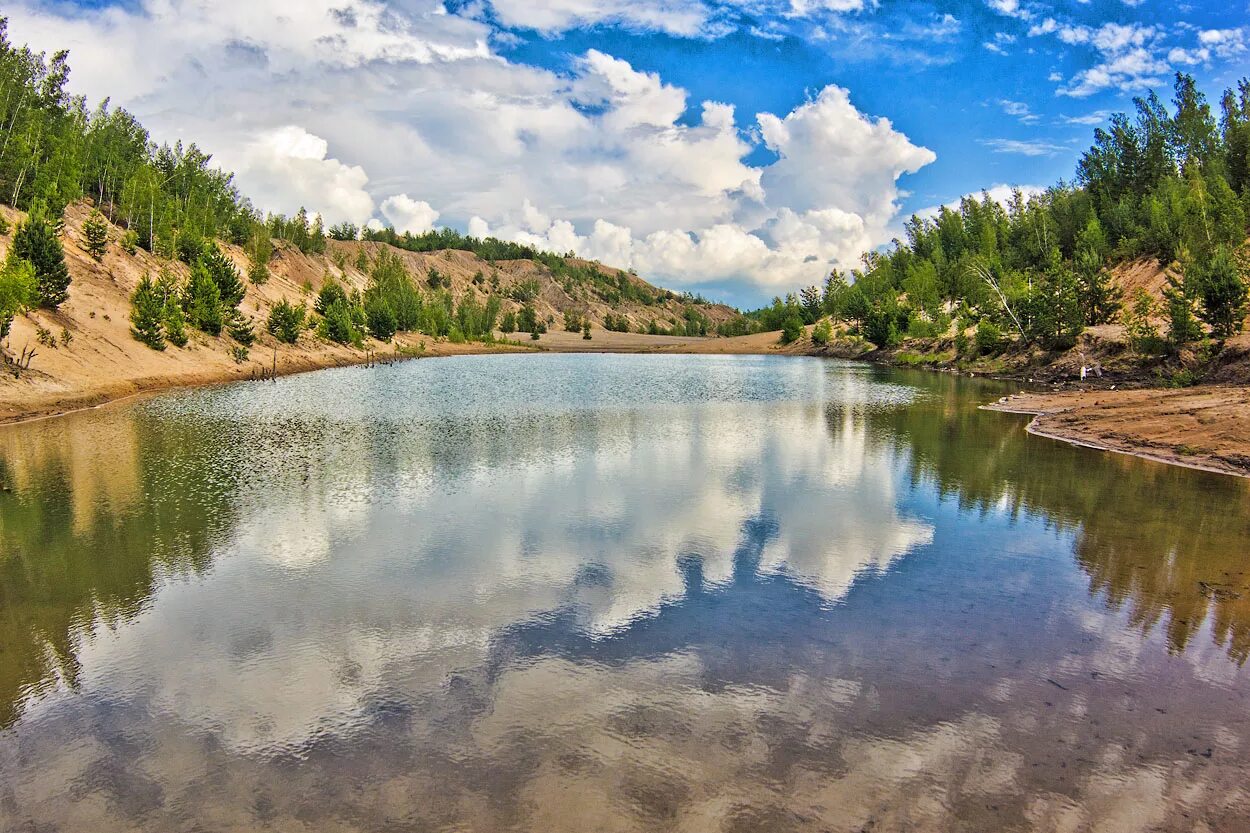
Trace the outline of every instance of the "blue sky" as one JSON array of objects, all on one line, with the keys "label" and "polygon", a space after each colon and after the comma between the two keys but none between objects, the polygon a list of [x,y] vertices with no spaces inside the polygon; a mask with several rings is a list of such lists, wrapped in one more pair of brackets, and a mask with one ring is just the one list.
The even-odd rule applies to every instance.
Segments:
[{"label": "blue sky", "polygon": [[161,141],[185,136],[215,153],[262,209],[290,212],[302,204],[332,220],[388,223],[418,231],[439,224],[516,239],[633,268],[660,283],[747,305],[820,279],[831,266],[853,266],[862,250],[888,243],[905,217],[986,187],[1046,185],[1070,176],[1096,125],[1152,86],[1166,96],[1174,71],[1192,72],[1212,98],[1248,71],[1250,4],[1121,0],[548,0],[314,0],[296,5],[275,0],[132,0],[123,4],[18,3],[7,8],[12,38],[46,49],[70,46],[74,90],[132,109]]}]

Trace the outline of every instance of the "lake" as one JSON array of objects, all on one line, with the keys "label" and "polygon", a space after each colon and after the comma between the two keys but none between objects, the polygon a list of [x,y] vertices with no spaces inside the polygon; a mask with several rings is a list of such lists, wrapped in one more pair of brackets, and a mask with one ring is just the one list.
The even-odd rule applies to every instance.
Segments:
[{"label": "lake", "polygon": [[1250,830],[1250,483],[1028,437],[1024,418],[976,409],[1010,390],[1000,383],[817,359],[757,357],[506,355],[422,360],[181,392],[0,430],[0,830],[23,831],[1015,831]]}]

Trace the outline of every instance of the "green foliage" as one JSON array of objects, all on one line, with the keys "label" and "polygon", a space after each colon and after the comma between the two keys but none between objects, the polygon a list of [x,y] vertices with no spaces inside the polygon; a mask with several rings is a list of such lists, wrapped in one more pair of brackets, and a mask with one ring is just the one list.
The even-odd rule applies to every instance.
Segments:
[{"label": "green foliage", "polygon": [[189,340],[186,328],[186,320],[183,310],[175,293],[169,292],[164,295],[162,317],[166,341],[178,347],[185,347]]},{"label": "green foliage", "polygon": [[466,293],[456,308],[456,324],[460,332],[468,339],[479,339],[491,337],[499,314],[501,303],[497,297],[489,296],[484,304],[479,303],[474,293]]},{"label": "green foliage", "polygon": [[1038,342],[1050,349],[1067,349],[1075,345],[1077,337],[1084,328],[1085,311],[1082,307],[1078,281],[1074,272],[1055,257],[1049,268],[1034,279],[1033,285],[1023,297],[1021,305],[1021,316],[1025,336],[1029,341]]},{"label": "green foliage", "polygon": [[327,275],[315,301],[314,309],[319,315],[326,316],[333,305],[340,302],[347,304],[347,294],[344,288],[331,276]]},{"label": "green foliage", "polygon": [[108,239],[108,225],[103,215],[94,209],[82,226],[86,251],[97,261],[101,261],[106,252]]},{"label": "green foliage", "polygon": [[629,332],[631,328],[629,320],[624,314],[619,315],[609,312],[604,314],[603,325],[606,330],[616,332]]},{"label": "green foliage", "polygon": [[792,343],[802,337],[804,323],[802,317],[795,315],[786,319],[783,324],[780,341],[786,345]]},{"label": "green foliage", "polygon": [[280,341],[287,344],[295,344],[304,328],[307,314],[307,309],[303,303],[295,305],[283,299],[271,308],[267,323],[267,331]]},{"label": "green foliage", "polygon": [[13,321],[16,316],[25,312],[37,299],[37,283],[34,268],[29,262],[16,257],[15,253],[11,251],[0,269],[0,342],[7,338]]},{"label": "green foliage", "polygon": [[508,310],[502,317],[500,324],[500,331],[505,334],[511,334],[517,331],[518,327],[517,317],[514,311]]},{"label": "green foliage", "polygon": [[365,273],[369,268],[369,261],[365,250],[362,247],[358,252],[355,264],[356,269]]},{"label": "green foliage", "polygon": [[164,318],[165,301],[157,285],[152,280],[150,275],[144,275],[131,297],[131,333],[136,339],[155,350],[162,351],[166,349]]},{"label": "green foliage", "polygon": [[191,325],[213,336],[219,335],[223,327],[226,310],[222,302],[220,289],[202,262],[192,268],[190,280],[184,292],[183,305]]},{"label": "green foliage", "polygon": [[9,234],[11,227],[9,222],[6,217],[0,214],[0,236],[5,236]]},{"label": "green foliage", "polygon": [[582,335],[584,340],[592,340],[591,325],[589,320],[584,320],[582,324]]},{"label": "green foliage", "polygon": [[359,345],[363,344],[363,336],[358,325],[358,320],[350,303],[346,297],[341,297],[333,300],[326,308],[318,331],[326,338],[337,343]]},{"label": "green foliage", "polygon": [[820,346],[826,345],[832,340],[833,334],[831,322],[827,319],[822,319],[812,328],[811,339],[814,344]]},{"label": "green foliage", "polygon": [[567,310],[563,312],[564,328],[566,332],[581,332],[583,317],[580,313],[573,310]]},{"label": "green foliage", "polygon": [[1158,312],[1157,305],[1154,299],[1145,289],[1139,288],[1134,295],[1131,303],[1127,309],[1123,311],[1121,318],[1131,348],[1136,352],[1143,355],[1150,355],[1160,352],[1163,347],[1163,341],[1152,319]]},{"label": "green foliage", "polygon": [[353,241],[357,239],[359,235],[359,229],[355,224],[344,222],[343,223],[332,225],[329,230],[329,235],[331,239],[339,241]]},{"label": "green foliage", "polygon": [[252,318],[236,311],[229,320],[228,331],[233,340],[246,347],[254,343],[255,337],[254,322]]},{"label": "green foliage", "polygon": [[541,289],[539,282],[535,279],[528,279],[519,282],[512,287],[509,292],[509,297],[513,300],[523,304],[528,304],[537,299]]},{"label": "green foliage", "polygon": [[222,304],[227,308],[235,308],[243,300],[245,289],[239,273],[232,260],[215,245],[207,244],[200,248],[200,261],[217,286]]},{"label": "green foliage", "polygon": [[390,341],[396,333],[397,327],[397,318],[395,312],[387,299],[379,294],[367,294],[365,298],[365,309],[368,333],[374,338],[384,342]]},{"label": "green foliage", "polygon": [[545,324],[539,321],[535,309],[530,305],[526,303],[521,309],[517,317],[517,326],[520,331],[534,333],[541,333],[546,332]]},{"label": "green foliage", "polygon": [[1201,301],[1200,318],[1210,327],[1217,338],[1225,338],[1234,335],[1242,330],[1247,312],[1247,287],[1243,268],[1226,246],[1217,246],[1211,255],[1199,259],[1186,270],[1186,282],[1192,282],[1197,296]]},{"label": "green foliage", "polygon": [[127,254],[132,256],[136,254],[138,243],[138,234],[134,230],[128,229],[122,233],[119,243],[121,249]]},{"label": "green foliage", "polygon": [[1179,281],[1169,275],[1168,286],[1164,289],[1165,313],[1169,323],[1168,332],[1168,341],[1175,346],[1180,346],[1200,339],[1203,335],[1201,326],[1195,314],[1194,281]]},{"label": "green foliage", "polygon": [[978,355],[989,356],[993,355],[1003,348],[1006,341],[1002,330],[990,320],[982,319],[977,325],[974,338]]},{"label": "green foliage", "polygon": [[36,283],[36,298],[39,305],[53,310],[68,298],[68,289],[71,279],[65,262],[63,249],[54,227],[45,217],[41,211],[33,211],[26,221],[20,225],[14,237],[12,251],[17,257],[27,261],[33,266]]}]

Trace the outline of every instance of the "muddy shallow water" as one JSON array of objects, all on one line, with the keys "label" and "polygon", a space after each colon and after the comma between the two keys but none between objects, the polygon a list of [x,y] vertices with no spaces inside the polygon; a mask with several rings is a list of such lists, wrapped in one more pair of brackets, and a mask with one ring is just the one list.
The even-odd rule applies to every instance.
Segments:
[{"label": "muddy shallow water", "polygon": [[429,360],[183,393],[0,430],[0,653],[0,830],[551,831],[1250,830],[1250,482],[1076,448],[1024,434],[1025,418],[976,410],[1008,390],[992,383],[813,359],[709,356],[501,356]]}]

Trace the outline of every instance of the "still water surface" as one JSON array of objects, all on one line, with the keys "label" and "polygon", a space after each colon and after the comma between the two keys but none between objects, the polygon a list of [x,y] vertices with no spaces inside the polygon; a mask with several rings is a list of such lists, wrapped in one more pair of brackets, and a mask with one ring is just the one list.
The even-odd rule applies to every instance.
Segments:
[{"label": "still water surface", "polygon": [[1103,454],[1026,436],[1023,419],[975,409],[1004,391],[991,383],[818,360],[745,357],[506,356],[432,360],[195,391],[0,430],[0,656],[0,831],[537,831],[1250,830],[1250,492],[1247,482]]}]

